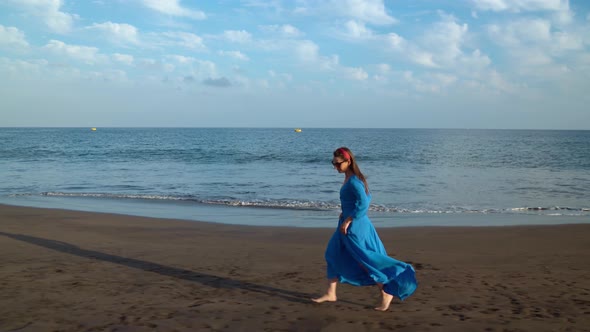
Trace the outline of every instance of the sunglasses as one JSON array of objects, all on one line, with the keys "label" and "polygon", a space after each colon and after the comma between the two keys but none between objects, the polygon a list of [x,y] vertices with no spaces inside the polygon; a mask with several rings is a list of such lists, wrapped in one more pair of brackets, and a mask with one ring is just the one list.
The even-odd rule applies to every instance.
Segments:
[{"label": "sunglasses", "polygon": [[338,167],[340,167],[341,164],[349,161],[345,160],[340,162],[335,162],[333,161],[331,162],[333,166]]}]

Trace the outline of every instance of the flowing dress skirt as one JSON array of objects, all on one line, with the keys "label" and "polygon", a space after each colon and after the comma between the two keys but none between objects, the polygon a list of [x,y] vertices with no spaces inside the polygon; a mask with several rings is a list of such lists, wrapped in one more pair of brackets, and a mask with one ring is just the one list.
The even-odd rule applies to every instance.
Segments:
[{"label": "flowing dress skirt", "polygon": [[[387,293],[397,297],[402,300],[408,297],[416,290],[417,286],[414,269],[411,265],[388,256],[382,242],[367,215],[353,221],[349,227],[346,235],[342,234],[338,227],[329,242],[325,254],[325,258],[327,262],[327,275],[329,279],[336,279],[340,282],[360,286],[374,285],[378,283],[383,284],[383,290]],[[338,226],[342,223],[340,219]]]}]

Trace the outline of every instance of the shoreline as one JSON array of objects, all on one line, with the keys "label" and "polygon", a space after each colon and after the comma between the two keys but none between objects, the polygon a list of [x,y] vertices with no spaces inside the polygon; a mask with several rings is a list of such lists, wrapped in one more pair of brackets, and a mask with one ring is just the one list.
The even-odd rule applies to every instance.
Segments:
[{"label": "shoreline", "polygon": [[590,283],[586,276],[590,268],[590,225],[515,226],[499,227],[430,227],[376,228],[389,254],[415,266],[419,285],[415,294],[402,302],[396,299],[386,314],[371,310],[380,297],[377,288],[339,285],[338,302],[318,305],[308,300],[322,292],[325,286],[325,264],[322,253],[334,229],[316,228],[247,226],[97,213],[0,205],[0,309],[0,330],[116,331],[169,331],[258,331],[344,331],[489,330],[583,330],[590,326]]},{"label": "shoreline", "polygon": [[[197,203],[185,201],[160,201],[136,199],[122,199],[75,197],[17,196],[13,197],[2,196],[0,200],[0,204],[25,207],[57,209],[157,218],[182,220],[194,222],[204,221],[219,224],[288,227],[295,223],[297,228],[334,228],[337,222],[338,210],[289,209],[241,206],[231,206]],[[590,224],[590,215],[585,213],[578,215],[562,215],[527,213],[516,213],[512,214],[496,213],[388,213],[370,211],[369,216],[375,227],[386,228],[421,227],[497,227],[523,225],[552,225],[575,224]]]},{"label": "shoreline", "polygon": [[[128,218],[142,220],[150,220],[156,222],[163,222],[168,221],[174,223],[182,223],[208,225],[211,227],[225,226],[230,227],[258,228],[304,230],[328,230],[333,231],[337,225],[337,218],[330,218],[331,226],[319,226],[313,227],[278,225],[259,225],[236,223],[229,223],[213,221],[153,216],[130,214],[113,212],[109,212],[82,210],[54,207],[41,207],[25,205],[8,204],[0,201],[0,212],[3,208],[18,209],[24,209],[39,210],[41,213],[54,211],[63,214],[84,214],[108,217],[113,217],[117,219]],[[470,229],[519,228],[553,227],[566,226],[586,226],[590,227],[590,223],[578,222],[569,223],[565,222],[564,223],[548,224],[513,224],[491,225],[408,225],[391,227],[376,224],[374,228],[385,230],[421,229]],[[234,207],[228,207],[233,209]]]}]

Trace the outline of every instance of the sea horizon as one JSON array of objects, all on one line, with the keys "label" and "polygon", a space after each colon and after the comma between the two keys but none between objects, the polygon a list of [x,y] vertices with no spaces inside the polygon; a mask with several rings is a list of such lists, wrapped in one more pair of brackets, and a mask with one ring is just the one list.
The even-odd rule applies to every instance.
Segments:
[{"label": "sea horizon", "polygon": [[300,126],[248,126],[102,126],[98,125],[78,126],[0,126],[0,129],[88,129],[94,128],[111,129],[292,129],[325,129],[329,130],[334,129],[357,129],[368,130],[372,129],[379,130],[463,130],[518,131],[590,131],[590,128],[586,129],[566,128],[499,128],[457,127],[350,127]]}]

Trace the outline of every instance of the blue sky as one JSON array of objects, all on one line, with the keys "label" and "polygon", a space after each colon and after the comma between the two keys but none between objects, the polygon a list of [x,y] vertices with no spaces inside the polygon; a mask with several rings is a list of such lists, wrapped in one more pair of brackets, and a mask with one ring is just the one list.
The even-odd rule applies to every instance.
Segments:
[{"label": "blue sky", "polygon": [[279,1],[98,0],[88,1],[42,0],[5,0],[0,3],[0,126],[309,127],[459,128],[590,129],[590,2],[583,0],[462,0],[389,1],[371,0]]}]

